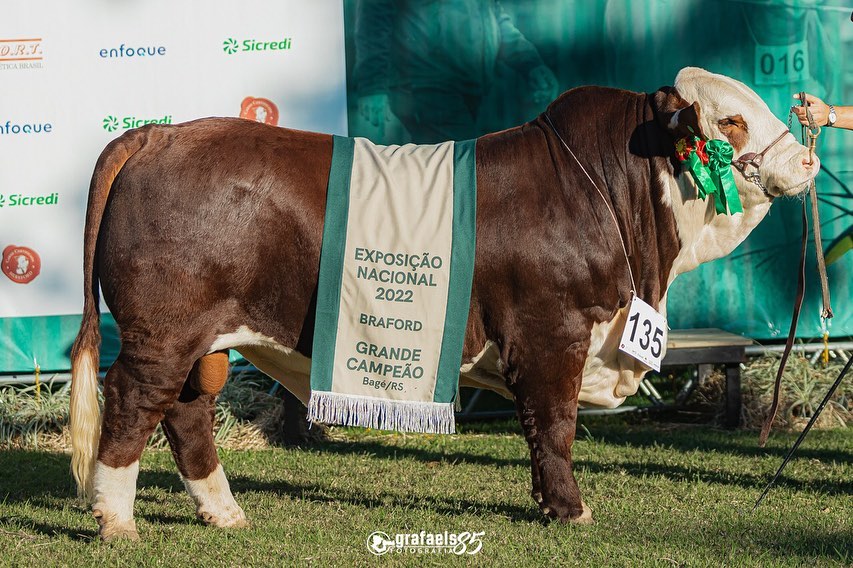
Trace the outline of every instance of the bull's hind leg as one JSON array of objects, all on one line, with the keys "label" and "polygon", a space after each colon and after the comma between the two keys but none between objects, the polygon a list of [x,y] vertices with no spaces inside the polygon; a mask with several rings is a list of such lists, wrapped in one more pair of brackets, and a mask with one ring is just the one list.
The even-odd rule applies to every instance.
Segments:
[{"label": "bull's hind leg", "polygon": [[181,358],[163,349],[132,349],[128,346],[124,348],[107,374],[104,386],[105,405],[98,454],[94,475],[94,496],[92,511],[99,524],[100,537],[104,540],[119,538],[138,539],[133,512],[140,456],[156,425],[162,420],[165,410],[176,400],[192,364],[192,360],[182,363]]},{"label": "bull's hind leg", "polygon": [[162,425],[186,488],[195,503],[197,517],[206,524],[221,527],[241,527],[247,525],[245,514],[234,499],[216,452],[213,436],[216,396],[228,377],[228,360],[226,352],[217,352],[203,357],[196,362],[175,404],[167,410]]},{"label": "bull's hind leg", "polygon": [[578,396],[583,365],[582,352],[573,350],[568,354],[569,360],[548,366],[547,356],[528,367],[520,368],[518,378],[512,388],[515,398],[518,416],[530,449],[532,476],[532,495],[542,511],[547,515],[565,522],[585,523],[592,522],[591,511],[582,500],[579,488],[573,473],[572,450],[576,427]]}]

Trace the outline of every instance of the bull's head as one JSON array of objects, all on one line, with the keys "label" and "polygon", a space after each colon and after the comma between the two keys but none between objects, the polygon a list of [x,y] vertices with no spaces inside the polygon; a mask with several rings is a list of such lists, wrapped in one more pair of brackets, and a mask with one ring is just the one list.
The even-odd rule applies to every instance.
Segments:
[{"label": "bull's head", "polygon": [[735,157],[745,157],[741,161],[742,171],[734,177],[744,204],[761,202],[782,195],[794,195],[803,191],[819,170],[821,164],[815,155],[810,164],[809,150],[797,142],[792,133],[784,134],[788,129],[770,110],[761,98],[744,84],[733,79],[697,68],[685,68],[677,75],[674,88],[662,88],[655,95],[658,117],[675,138],[691,134],[728,141],[733,147]]}]

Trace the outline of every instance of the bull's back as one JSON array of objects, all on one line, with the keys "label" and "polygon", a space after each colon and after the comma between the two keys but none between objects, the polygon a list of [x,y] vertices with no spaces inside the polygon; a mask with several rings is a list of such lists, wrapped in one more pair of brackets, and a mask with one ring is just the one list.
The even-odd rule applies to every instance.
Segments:
[{"label": "bull's back", "polygon": [[153,318],[168,318],[219,333],[250,319],[269,335],[296,342],[317,280],[328,174],[332,155],[332,136],[273,127],[240,119],[202,119],[181,125],[148,127],[146,143],[127,162],[114,182],[101,228],[98,253],[100,278],[106,301],[121,327],[154,325]]}]

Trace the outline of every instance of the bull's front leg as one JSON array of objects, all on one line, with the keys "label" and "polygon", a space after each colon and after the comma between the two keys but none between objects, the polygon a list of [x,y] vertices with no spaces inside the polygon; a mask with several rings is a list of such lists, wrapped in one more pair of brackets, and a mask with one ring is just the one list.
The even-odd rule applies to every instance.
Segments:
[{"label": "bull's front leg", "polygon": [[530,449],[532,476],[532,496],[546,515],[564,522],[592,523],[591,511],[583,501],[573,473],[572,449],[576,428],[578,401],[586,348],[574,348],[563,354],[555,354],[552,346],[551,351],[543,349],[534,360],[519,362],[515,374],[515,381],[510,384],[515,400],[518,416]]}]

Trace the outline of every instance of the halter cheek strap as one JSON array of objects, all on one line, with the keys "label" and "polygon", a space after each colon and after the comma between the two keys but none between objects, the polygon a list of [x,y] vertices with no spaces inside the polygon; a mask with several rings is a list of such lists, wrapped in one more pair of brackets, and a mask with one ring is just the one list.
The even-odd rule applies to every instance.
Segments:
[{"label": "halter cheek strap", "polygon": [[[784,138],[789,133],[787,130],[781,134],[759,153],[748,152],[744,154],[732,161],[732,165],[739,170],[746,180],[758,185],[767,196],[771,195],[761,179],[760,170],[765,155],[770,149]],[[752,166],[755,172],[747,173],[747,166]]]}]

